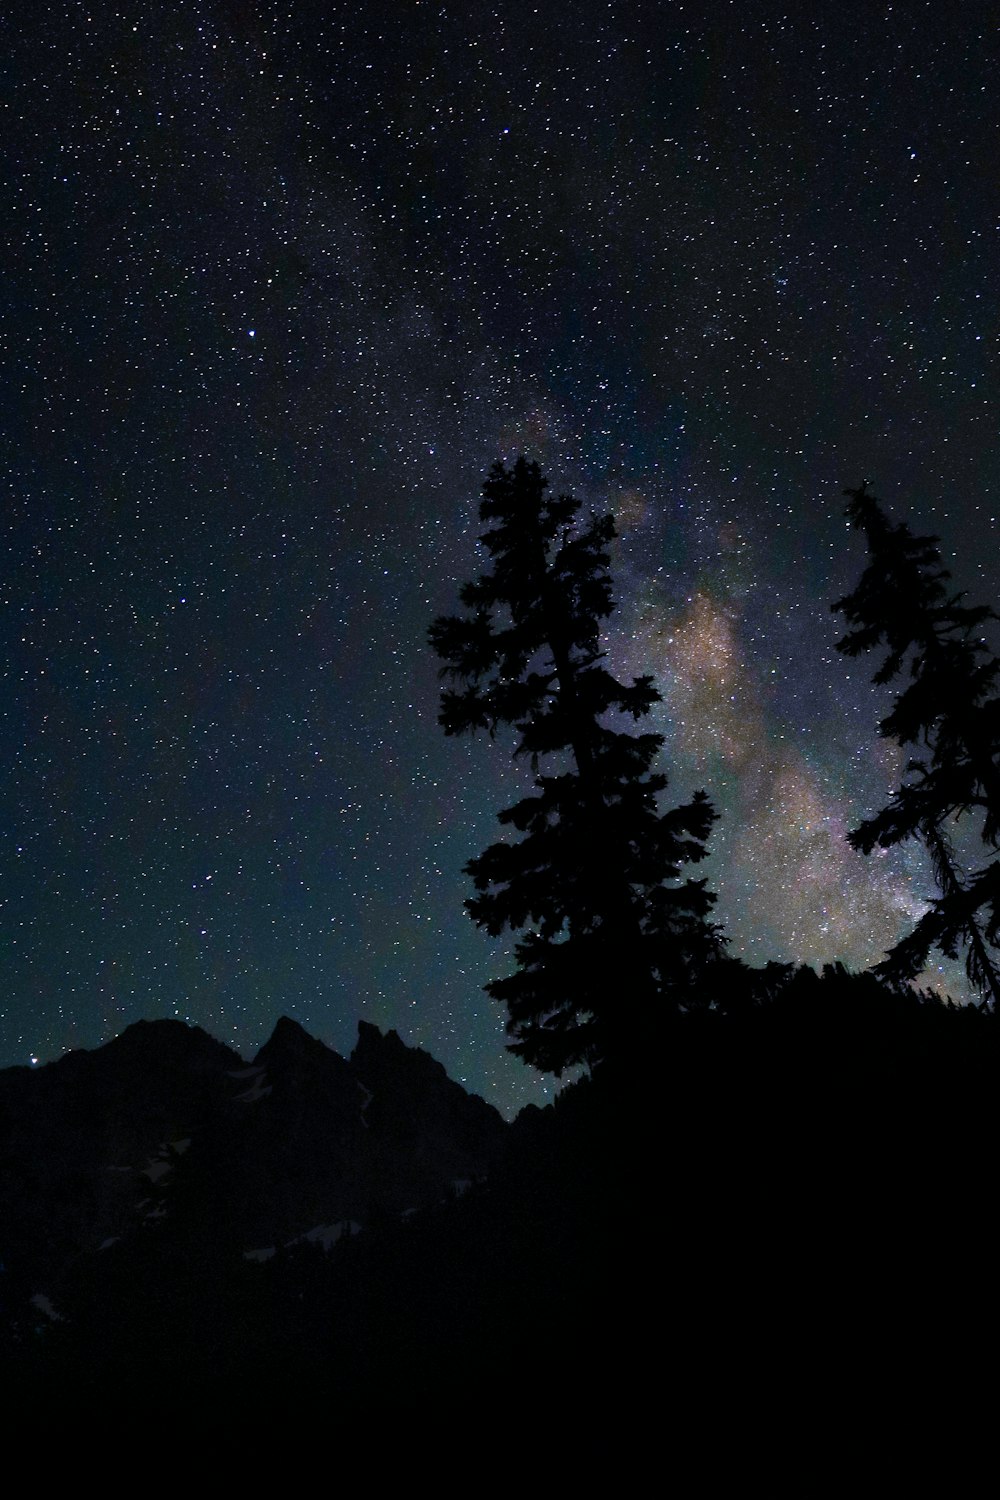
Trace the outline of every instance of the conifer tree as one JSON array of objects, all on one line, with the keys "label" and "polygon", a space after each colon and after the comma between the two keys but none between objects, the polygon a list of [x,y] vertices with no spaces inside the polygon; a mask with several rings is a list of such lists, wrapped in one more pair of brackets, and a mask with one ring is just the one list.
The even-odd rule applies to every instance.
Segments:
[{"label": "conifer tree", "polygon": [[[932,947],[953,958],[964,947],[968,977],[985,1002],[1000,1010],[1000,862],[994,857],[1000,840],[1000,701],[996,695],[1000,666],[983,637],[983,626],[1000,618],[989,606],[968,606],[947,588],[950,575],[942,566],[937,537],[916,537],[905,524],[893,523],[864,485],[849,491],[848,518],[866,536],[870,560],[855,591],[833,605],[853,627],[837,645],[850,656],[881,647],[887,654],[872,681],[883,685],[901,677],[905,681],[891,712],[879,724],[880,733],[903,746],[916,746],[921,753],[908,760],[907,774],[888,806],[848,835],[852,845],[866,853],[916,837],[928,849],[939,891],[912,933],[895,946],[879,968],[890,978],[913,978],[925,967]],[[988,862],[967,876],[959,866],[948,829],[962,818],[973,818]]]},{"label": "conifer tree", "polygon": [[580,502],[570,496],[551,497],[538,466],[521,457],[510,471],[497,462],[484,485],[479,517],[489,526],[480,539],[492,567],[459,591],[465,614],[438,618],[430,629],[430,642],[444,663],[440,721],[447,735],[513,728],[516,756],[530,760],[534,791],[498,815],[509,836],[467,864],[477,894],[465,903],[474,921],[492,935],[516,932],[517,972],[487,984],[487,992],[507,1005],[510,1049],[541,1070],[558,1074],[574,1064],[634,1059],[654,1044],[664,1015],[694,1002],[699,974],[722,952],[722,938],[708,917],[715,899],[703,880],[680,879],[683,867],[702,859],[714,812],[704,793],[665,813],[657,805],[668,778],[651,769],[663,736],[629,731],[622,721],[643,719],[660,696],[649,675],[622,684],[605,668],[600,629],[614,609],[607,548],[616,533],[611,515],[579,523]]}]

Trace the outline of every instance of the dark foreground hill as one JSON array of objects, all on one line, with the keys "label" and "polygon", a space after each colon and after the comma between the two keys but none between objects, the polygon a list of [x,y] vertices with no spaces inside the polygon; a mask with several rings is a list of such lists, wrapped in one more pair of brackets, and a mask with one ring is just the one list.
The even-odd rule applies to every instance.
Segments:
[{"label": "dark foreground hill", "polygon": [[201,1033],[136,1027],[108,1047],[32,1074],[0,1074],[4,1128],[8,1386],[37,1403],[225,1416],[235,1411],[346,1424],[388,1409],[445,1413],[453,1434],[470,1412],[494,1412],[577,1454],[713,1425],[749,1412],[784,1429],[805,1407],[863,1415],[912,1382],[947,1381],[997,1329],[993,1277],[971,1269],[989,1263],[1000,1028],[995,1017],[885,990],[869,977],[771,970],[718,996],[714,1007],[664,1024],[661,1053],[611,1077],[572,1085],[547,1110],[526,1109],[511,1126],[447,1079],[434,1060],[364,1026],[351,1059],[340,1058],[286,1021],[249,1067]]}]

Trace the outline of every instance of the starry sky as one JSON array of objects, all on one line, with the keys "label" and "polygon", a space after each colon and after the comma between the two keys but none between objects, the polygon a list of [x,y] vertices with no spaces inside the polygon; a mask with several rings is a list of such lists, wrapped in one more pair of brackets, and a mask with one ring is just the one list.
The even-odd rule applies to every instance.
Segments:
[{"label": "starry sky", "polygon": [[864,860],[843,837],[895,787],[901,756],[874,728],[891,701],[833,647],[843,627],[829,605],[854,585],[865,554],[844,520],[842,490],[866,478],[898,518],[941,535],[944,557],[973,603],[997,597],[997,34],[990,6],[911,3],[477,3],[37,0],[5,25],[3,570],[0,576],[0,1066],[99,1044],[139,1017],[181,1015],[251,1054],[285,1012],[343,1052],[361,1018],[396,1028],[507,1113],[553,1088],[503,1051],[503,1011],[480,986],[508,969],[507,953],[465,917],[463,864],[496,837],[495,815],[522,787],[505,743],[444,739],[426,627],[476,571],[479,485],[494,458],[535,457],[556,487],[620,518],[607,646],[613,670],[654,673],[665,698],[654,716],[677,800],[704,785],[719,809],[710,873],[732,950],[752,960],[873,963],[919,913],[932,881],[912,848]]}]

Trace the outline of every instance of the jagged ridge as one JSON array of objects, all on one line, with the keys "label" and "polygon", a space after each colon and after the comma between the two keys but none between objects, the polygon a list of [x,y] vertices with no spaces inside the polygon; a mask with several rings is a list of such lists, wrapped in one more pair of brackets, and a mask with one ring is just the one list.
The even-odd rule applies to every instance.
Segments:
[{"label": "jagged ridge", "polygon": [[162,1221],[191,1241],[210,1240],[235,1252],[268,1251],[314,1232],[428,1206],[487,1171],[507,1128],[497,1110],[465,1092],[431,1056],[362,1021],[352,1056],[346,1060],[284,1015],[250,1064],[202,1030],[171,1019],[137,1023],[100,1049],[76,1052],[37,1070],[18,1068],[0,1071],[0,1130],[4,1144],[0,1174],[0,1257],[16,1276],[34,1277],[36,1291],[48,1295],[72,1261]]}]

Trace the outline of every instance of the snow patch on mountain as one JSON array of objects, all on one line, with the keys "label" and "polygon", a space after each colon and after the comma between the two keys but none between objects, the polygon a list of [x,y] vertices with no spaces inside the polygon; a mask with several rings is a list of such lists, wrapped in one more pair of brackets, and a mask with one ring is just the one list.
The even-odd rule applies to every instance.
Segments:
[{"label": "snow patch on mountain", "polygon": [[44,1294],[36,1294],[29,1299],[31,1304],[52,1322],[64,1322],[63,1317],[57,1310],[48,1296]]},{"label": "snow patch on mountain", "polygon": [[146,1176],[152,1184],[158,1182],[172,1170],[173,1164],[169,1159],[165,1160],[161,1155],[150,1160],[140,1174]]},{"label": "snow patch on mountain", "polygon": [[263,1068],[252,1070],[260,1076],[256,1077],[249,1090],[236,1096],[236,1102],[252,1103],[260,1100],[270,1095],[272,1091],[272,1086],[263,1082],[267,1071]]},{"label": "snow patch on mountain", "polygon": [[318,1226],[288,1243],[294,1244],[303,1242],[321,1244],[324,1250],[328,1250],[346,1233],[349,1237],[361,1232],[361,1225],[354,1221],[349,1220],[327,1225]]}]

